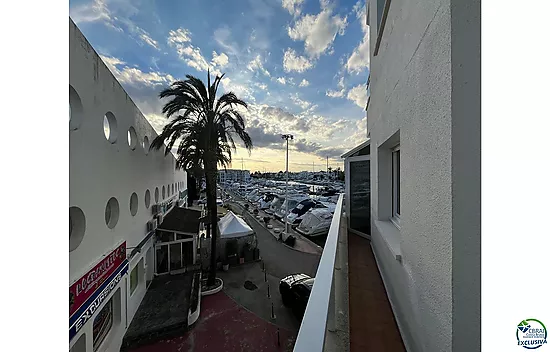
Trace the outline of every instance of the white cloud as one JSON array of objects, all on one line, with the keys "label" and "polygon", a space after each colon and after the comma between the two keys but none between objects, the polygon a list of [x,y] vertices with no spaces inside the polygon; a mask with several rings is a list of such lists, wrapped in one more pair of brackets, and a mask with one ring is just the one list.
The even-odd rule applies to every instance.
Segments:
[{"label": "white cloud", "polygon": [[299,72],[303,72],[307,70],[313,66],[310,60],[303,56],[299,56],[293,49],[288,48],[284,53],[283,62],[283,67],[286,72],[294,71]]},{"label": "white cloud", "polygon": [[271,76],[270,72],[266,69],[264,68],[261,57],[262,56],[258,55],[247,65],[248,70],[252,71],[253,72],[259,71],[263,73],[265,75],[269,77]]},{"label": "white cloud", "polygon": [[229,60],[227,55],[225,53],[221,53],[219,56],[216,52],[217,51],[213,51],[213,57],[212,62],[215,66],[224,67],[228,64]]},{"label": "white cloud", "polygon": [[149,34],[144,31],[140,34],[140,38],[147,44],[158,50],[160,50],[158,43],[158,42],[153,39],[149,36]]},{"label": "white cloud", "polygon": [[338,91],[332,90],[327,90],[325,95],[333,98],[339,98],[343,97],[345,93],[345,89],[342,89]]},{"label": "white cloud", "polygon": [[115,17],[111,13],[107,6],[107,0],[93,0],[91,3],[79,5],[70,8],[70,16],[76,24],[84,23],[103,22],[107,26],[118,31],[122,32],[123,30],[115,24]]},{"label": "white cloud", "polygon": [[181,44],[189,42],[191,42],[191,34],[189,30],[181,28],[180,28],[176,30],[177,31],[172,30],[169,32],[168,43],[169,45],[173,46],[177,44]]},{"label": "white cloud", "polygon": [[266,90],[267,89],[267,85],[262,83],[256,83],[255,85],[259,88],[263,90]]},{"label": "white cloud", "polygon": [[312,105],[310,102],[300,99],[297,94],[294,94],[290,96],[292,101],[298,106],[299,106],[303,109],[307,109],[308,108]]},{"label": "white cloud", "polygon": [[288,34],[291,39],[304,41],[305,45],[305,50],[311,58],[316,58],[330,50],[331,46],[335,39],[337,34],[343,35],[347,26],[347,17],[342,17],[332,14],[332,10],[326,3],[322,3],[322,11],[317,15],[305,15],[298,20],[294,27],[288,27]]},{"label": "white cloud", "polygon": [[308,81],[305,79],[303,79],[299,85],[301,87],[305,87],[309,86],[309,81]]},{"label": "white cloud", "polygon": [[286,79],[284,77],[280,77],[276,79],[278,82],[284,85],[286,84]]},{"label": "white cloud", "polygon": [[338,83],[338,87],[342,89],[345,88],[344,79],[344,77],[341,77]]},{"label": "white cloud", "polygon": [[244,97],[251,101],[255,102],[255,98],[253,95],[253,90],[249,87],[243,84],[240,84],[234,81],[227,77],[224,77],[221,82],[225,92],[231,92],[235,93],[238,97],[242,98]]},{"label": "white cloud", "polygon": [[282,7],[286,9],[289,13],[295,17],[297,17],[301,12],[301,7],[303,4],[304,0],[282,0]]},{"label": "white cloud", "polygon": [[356,14],[356,16],[360,22],[363,33],[363,38],[359,45],[356,47],[351,55],[348,59],[345,66],[348,72],[358,74],[362,72],[365,68],[369,68],[370,62],[370,34],[369,27],[366,23],[366,6],[361,4],[361,1],[358,1],[354,7],[354,11]]},{"label": "white cloud", "polygon": [[152,71],[150,72],[144,72],[137,68],[127,66],[125,62],[117,58],[111,57],[101,56],[101,58],[106,65],[120,83],[134,86],[139,85],[153,86],[158,85],[166,85],[175,81],[174,77],[170,75]]},{"label": "white cloud", "polygon": [[212,73],[218,75],[222,75],[218,68],[226,66],[229,61],[228,56],[224,53],[218,54],[214,50],[213,57],[210,63],[207,60],[202,54],[200,48],[196,47],[191,44],[191,33],[188,29],[179,28],[177,31],[171,30],[167,41],[170,46],[175,48],[181,60],[182,60],[189,66],[196,69],[198,71],[205,71],[210,68]]},{"label": "white cloud", "polygon": [[364,109],[365,107],[368,95],[367,92],[367,87],[366,82],[365,84],[361,84],[350,89],[347,95],[347,99],[352,101],[358,106]]}]

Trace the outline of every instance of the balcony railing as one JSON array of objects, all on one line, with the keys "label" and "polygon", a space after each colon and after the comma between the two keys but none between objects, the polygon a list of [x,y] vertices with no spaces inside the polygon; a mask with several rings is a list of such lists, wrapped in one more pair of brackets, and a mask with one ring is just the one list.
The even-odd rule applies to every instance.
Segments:
[{"label": "balcony railing", "polygon": [[331,332],[336,330],[335,288],[337,290],[342,286],[334,284],[337,279],[335,273],[335,267],[338,271],[341,267],[340,262],[344,256],[338,250],[339,245],[340,225],[341,224],[344,196],[342,193],[339,197],[332,221],[320,261],[313,286],[294,348],[294,352],[320,352],[325,350],[325,345],[327,334],[327,330]]}]

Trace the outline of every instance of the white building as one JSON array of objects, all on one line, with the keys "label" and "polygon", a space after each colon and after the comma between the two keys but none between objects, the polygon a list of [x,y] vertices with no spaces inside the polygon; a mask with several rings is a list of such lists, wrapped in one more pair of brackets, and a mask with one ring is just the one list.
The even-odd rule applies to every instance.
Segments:
[{"label": "white building", "polygon": [[149,144],[157,134],[73,22],[69,20],[70,56],[70,85],[69,89],[70,117],[70,254],[69,258],[70,314],[70,350],[76,352],[119,351],[122,338],[146,292],[148,282],[152,280],[155,268],[153,243],[154,213],[167,213],[180,200],[185,200],[187,192],[186,172],[175,170],[175,160],[172,153],[165,157],[162,151],[149,151]]},{"label": "white building", "polygon": [[244,183],[249,183],[251,179],[249,170],[229,169],[219,169],[218,172],[218,182],[221,183],[227,183],[225,182],[231,183],[235,182]]},{"label": "white building", "polygon": [[[481,221],[480,214],[480,2],[476,0],[411,1],[397,0],[369,0],[367,13],[370,42],[370,96],[367,103],[368,140],[346,153],[346,199],[341,198],[336,210],[295,347],[294,352],[355,350],[392,351],[481,351],[480,290]],[[364,221],[368,216],[370,203],[370,229]]]}]

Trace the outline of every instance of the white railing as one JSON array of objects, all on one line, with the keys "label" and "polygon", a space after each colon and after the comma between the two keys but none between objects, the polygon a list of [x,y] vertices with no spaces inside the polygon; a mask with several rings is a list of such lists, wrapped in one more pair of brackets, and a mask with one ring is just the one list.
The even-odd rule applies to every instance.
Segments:
[{"label": "white railing", "polygon": [[326,329],[334,330],[335,326],[334,293],[334,272],[337,256],[338,242],[344,195],[340,194],[320,261],[313,286],[296,341],[294,348],[294,352],[319,352],[323,351],[325,341]]}]

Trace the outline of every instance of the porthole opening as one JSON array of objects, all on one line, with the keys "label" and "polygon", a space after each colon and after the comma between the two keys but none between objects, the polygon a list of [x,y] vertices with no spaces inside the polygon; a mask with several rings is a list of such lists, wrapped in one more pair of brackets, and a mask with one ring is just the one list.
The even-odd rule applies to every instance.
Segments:
[{"label": "porthole opening", "polygon": [[110,198],[106,205],[105,212],[105,222],[108,228],[113,229],[116,225],[118,223],[119,217],[119,203],[117,199],[113,197],[111,198]]},{"label": "porthole opening", "polygon": [[83,108],[81,100],[78,94],[74,88],[69,84],[69,124],[70,130],[77,130],[80,126],[83,119]]},{"label": "porthole opening", "polygon": [[130,148],[130,149],[135,150],[135,149],[137,145],[137,135],[135,129],[132,127],[130,127],[127,134],[128,144]]},{"label": "porthole opening", "polygon": [[162,199],[164,200],[166,197],[166,191],[165,186],[162,186]]},{"label": "porthole opening", "polygon": [[116,119],[113,113],[111,112],[107,112],[104,117],[103,124],[103,128],[106,139],[111,143],[115,143],[117,141],[118,133],[118,127]]},{"label": "porthole opening", "polygon": [[151,199],[150,191],[147,189],[145,193],[145,207],[148,209],[150,207],[150,203]]},{"label": "porthole opening", "polygon": [[144,150],[144,152],[147,156],[149,153],[150,143],[148,138],[149,137],[145,136],[142,143],[142,146]]},{"label": "porthole opening", "polygon": [[159,189],[157,186],[155,189],[154,199],[155,197],[155,203],[158,203],[159,201]]},{"label": "porthole opening", "polygon": [[83,212],[80,208],[74,206],[69,208],[70,225],[69,230],[69,250],[72,251],[76,249],[81,243],[83,239],[85,233],[86,227],[86,220],[85,216]]},{"label": "porthole opening", "polygon": [[137,214],[138,208],[138,197],[136,193],[135,192],[131,194],[130,201],[130,212],[132,216],[135,216]]}]

